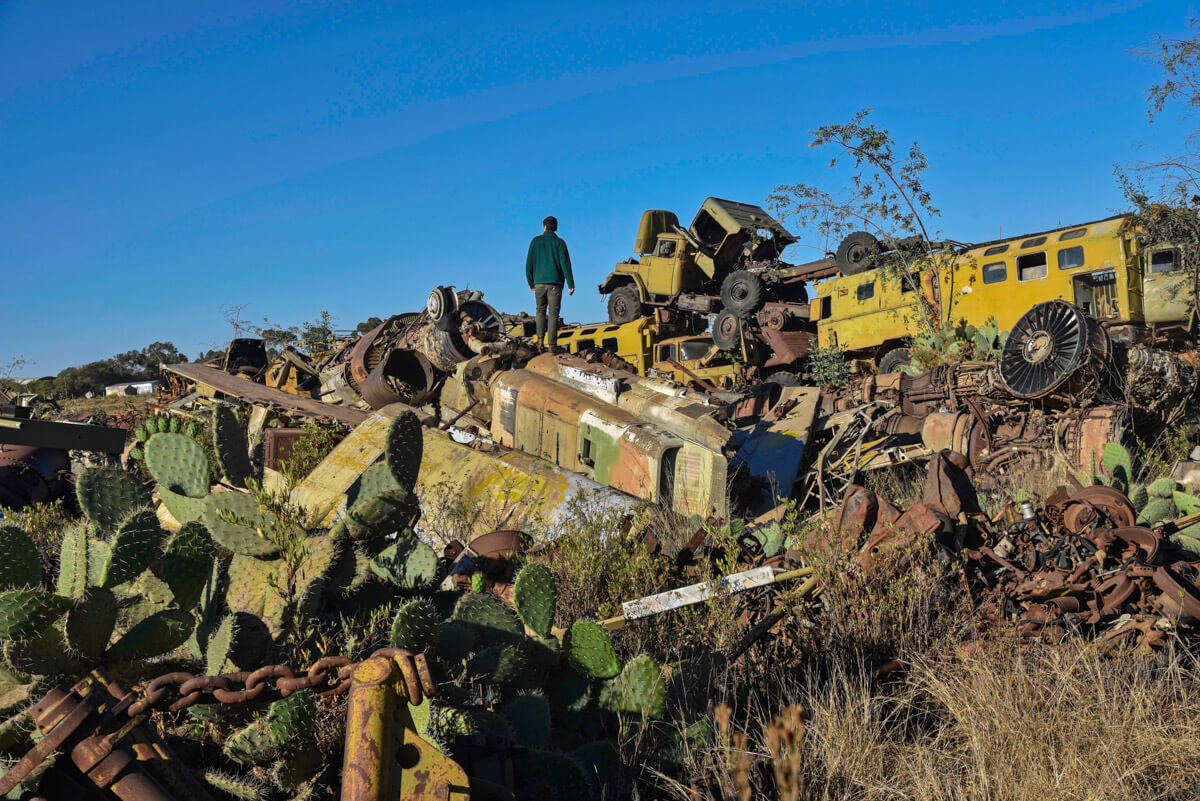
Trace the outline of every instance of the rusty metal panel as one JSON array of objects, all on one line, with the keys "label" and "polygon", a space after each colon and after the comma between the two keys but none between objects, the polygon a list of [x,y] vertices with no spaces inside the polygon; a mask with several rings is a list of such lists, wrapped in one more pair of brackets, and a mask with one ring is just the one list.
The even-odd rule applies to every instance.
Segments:
[{"label": "rusty metal panel", "polygon": [[195,383],[197,392],[203,395],[214,396],[223,395],[258,405],[274,405],[295,414],[316,418],[328,418],[354,427],[365,420],[369,413],[362,410],[326,404],[314,399],[301,397],[227,374],[220,370],[202,364],[186,363],[173,365],[163,365],[163,370]]},{"label": "rusty metal panel", "polygon": [[263,453],[263,461],[264,467],[278,471],[282,462],[290,459],[294,445],[306,432],[301,428],[269,428],[264,430]]}]

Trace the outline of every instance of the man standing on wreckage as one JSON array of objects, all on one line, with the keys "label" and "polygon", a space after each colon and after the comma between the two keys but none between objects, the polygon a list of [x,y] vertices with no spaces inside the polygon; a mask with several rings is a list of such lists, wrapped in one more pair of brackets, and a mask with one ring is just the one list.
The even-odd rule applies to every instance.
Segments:
[{"label": "man standing on wreckage", "polygon": [[568,294],[573,295],[575,288],[567,244],[556,234],[558,222],[554,216],[547,216],[543,222],[543,234],[533,238],[528,249],[526,267],[527,283],[535,295],[536,309],[536,346],[540,352],[545,346],[543,339],[547,334],[550,352],[557,352],[557,331],[562,292],[564,281],[568,287]]}]

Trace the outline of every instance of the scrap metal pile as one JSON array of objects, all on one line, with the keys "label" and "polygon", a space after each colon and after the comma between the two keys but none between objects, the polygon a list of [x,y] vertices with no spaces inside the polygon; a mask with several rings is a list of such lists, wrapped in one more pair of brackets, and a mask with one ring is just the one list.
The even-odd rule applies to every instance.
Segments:
[{"label": "scrap metal pile", "polygon": [[1171,637],[1195,638],[1200,629],[1200,545],[1186,533],[1200,520],[1200,514],[1191,513],[1171,521],[1156,519],[1166,513],[1165,506],[1200,509],[1200,500],[1174,490],[1174,482],[1168,479],[1151,486],[1159,493],[1177,495],[1173,502],[1150,496],[1145,487],[1135,489],[1142,510],[1121,490],[1105,485],[1060,487],[1038,508],[1031,500],[1009,505],[993,519],[982,513],[964,456],[943,451],[932,459],[922,499],[903,511],[861,486],[851,485],[827,532],[828,541],[858,549],[855,561],[863,572],[888,569],[889,558],[931,546],[952,568],[976,611],[975,634],[982,637],[1009,630],[1023,638],[1054,642],[1073,637],[1097,640],[1106,651],[1120,647],[1142,650],[1164,647]]},{"label": "scrap metal pile", "polygon": [[822,397],[823,427],[831,433],[817,459],[810,492],[819,498],[823,508],[838,501],[847,484],[861,472],[927,459],[946,448],[963,454],[972,468],[983,473],[1000,474],[1016,460],[1061,458],[1076,468],[1087,468],[1100,459],[1105,444],[1122,441],[1132,434],[1146,440],[1194,407],[1198,377],[1195,351],[1173,352],[1152,347],[1148,342],[1135,339],[1132,328],[1105,329],[1073,305],[1057,300],[1038,304],[1019,321],[1007,339],[998,362],[962,362],[939,366],[919,376],[892,373],[871,376],[825,392]]}]

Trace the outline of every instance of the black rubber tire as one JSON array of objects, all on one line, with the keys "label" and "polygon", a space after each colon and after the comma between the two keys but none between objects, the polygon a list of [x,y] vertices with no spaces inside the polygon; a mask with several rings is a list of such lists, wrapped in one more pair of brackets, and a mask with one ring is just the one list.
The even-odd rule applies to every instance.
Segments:
[{"label": "black rubber tire", "polygon": [[836,264],[840,272],[844,275],[854,275],[865,271],[868,266],[868,257],[881,252],[880,244],[877,238],[869,232],[858,231],[850,234],[843,239],[836,252]]},{"label": "black rubber tire", "polygon": [[727,351],[740,350],[741,342],[741,322],[737,315],[727,309],[718,314],[714,320],[711,333],[714,344],[721,349]]},{"label": "black rubber tire", "polygon": [[879,360],[878,367],[878,373],[882,374],[886,373],[897,372],[900,366],[909,364],[912,359],[909,348],[899,347],[890,350]]},{"label": "black rubber tire", "polygon": [[793,372],[780,370],[771,374],[764,379],[764,383],[771,383],[786,387],[795,387],[802,386],[802,382],[800,376]]},{"label": "black rubber tire", "polygon": [[742,317],[747,317],[758,311],[765,301],[766,289],[764,282],[759,275],[743,270],[736,270],[727,275],[722,283],[720,295],[724,308]]},{"label": "black rubber tire", "polygon": [[610,324],[623,324],[631,322],[643,316],[642,305],[637,287],[633,284],[623,284],[615,289],[610,295],[607,306]]}]

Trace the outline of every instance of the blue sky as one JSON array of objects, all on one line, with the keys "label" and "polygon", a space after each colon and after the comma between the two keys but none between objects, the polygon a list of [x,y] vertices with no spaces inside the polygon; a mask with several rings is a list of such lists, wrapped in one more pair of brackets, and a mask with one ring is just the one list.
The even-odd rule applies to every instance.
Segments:
[{"label": "blue sky", "polygon": [[[865,108],[903,144],[917,139],[931,162],[928,178],[946,235],[965,242],[1100,217],[1122,207],[1112,167],[1139,157],[1138,143],[1178,149],[1185,125],[1169,116],[1148,125],[1143,96],[1157,74],[1128,52],[1158,33],[1182,34],[1195,9],[1180,2],[1050,3],[870,3],[688,2],[573,4],[294,2],[118,3],[0,0],[0,270],[5,324],[0,359],[26,358],[23,374],[43,374],[159,340],[173,340],[188,356],[229,338],[221,307],[245,303],[247,317],[292,325],[329,309],[346,328],[365,318],[415,309],[436,283],[479,288],[503,310],[533,309],[523,275],[524,250],[546,214],[555,214],[571,249],[579,291],[565,302],[564,317],[579,321],[604,319],[604,304],[594,287],[631,249],[639,215],[646,208],[672,208],[686,221],[709,194],[760,204],[777,183],[839,184],[826,150],[808,148],[809,131]],[[815,257],[826,243],[809,236],[791,254],[796,262]]]}]

